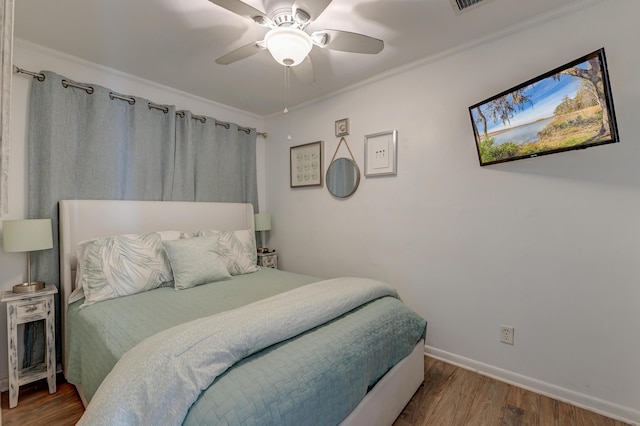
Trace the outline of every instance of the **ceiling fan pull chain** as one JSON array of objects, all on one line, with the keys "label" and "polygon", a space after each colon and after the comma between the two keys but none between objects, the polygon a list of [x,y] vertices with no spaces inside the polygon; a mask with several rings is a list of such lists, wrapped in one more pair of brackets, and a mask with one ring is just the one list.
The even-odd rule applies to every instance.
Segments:
[{"label": "ceiling fan pull chain", "polygon": [[289,92],[289,68],[290,67],[286,66],[284,67],[285,71],[285,107],[283,113],[286,114],[288,113]]},{"label": "ceiling fan pull chain", "polygon": [[[289,66],[285,66],[285,103],[284,114],[288,114],[289,92],[289,82],[290,68]],[[289,131],[287,139],[290,141],[292,140],[291,131],[291,118],[292,117],[288,116],[288,123]]]}]

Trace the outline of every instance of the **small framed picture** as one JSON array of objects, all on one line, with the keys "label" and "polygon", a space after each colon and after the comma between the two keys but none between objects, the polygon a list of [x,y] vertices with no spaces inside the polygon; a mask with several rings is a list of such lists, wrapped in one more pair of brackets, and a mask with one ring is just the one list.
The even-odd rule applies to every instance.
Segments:
[{"label": "small framed picture", "polygon": [[290,147],[290,188],[298,187],[323,186],[323,170],[322,147],[322,141],[321,141]]},{"label": "small framed picture", "polygon": [[397,175],[397,146],[398,130],[393,130],[367,135],[365,137],[365,146],[364,173],[366,177],[393,175]]},{"label": "small framed picture", "polygon": [[335,135],[338,137],[349,135],[349,121],[348,117],[343,119],[335,121]]}]

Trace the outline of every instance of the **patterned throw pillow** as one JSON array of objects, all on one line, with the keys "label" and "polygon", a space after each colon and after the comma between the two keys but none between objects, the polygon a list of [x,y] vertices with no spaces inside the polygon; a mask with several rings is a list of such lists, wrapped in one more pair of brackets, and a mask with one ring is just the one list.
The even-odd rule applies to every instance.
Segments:
[{"label": "patterned throw pillow", "polygon": [[255,272],[259,269],[257,265],[257,257],[255,236],[253,230],[222,231],[218,230],[208,230],[200,232],[202,236],[218,236],[218,253],[226,263],[226,266],[231,275],[238,275]]},{"label": "patterned throw pillow", "polygon": [[208,283],[231,279],[232,277],[229,273],[224,262],[216,251],[218,247],[218,236],[202,237],[188,238],[171,241],[165,241],[164,244],[173,272],[176,290],[185,289]]},{"label": "patterned throw pillow", "polygon": [[78,284],[83,287],[85,300],[82,306],[90,305],[96,302],[133,294],[157,288],[174,280],[162,241],[163,237],[167,239],[179,239],[179,233],[171,231],[163,233],[128,234],[95,239],[80,243],[78,249],[79,277]]}]

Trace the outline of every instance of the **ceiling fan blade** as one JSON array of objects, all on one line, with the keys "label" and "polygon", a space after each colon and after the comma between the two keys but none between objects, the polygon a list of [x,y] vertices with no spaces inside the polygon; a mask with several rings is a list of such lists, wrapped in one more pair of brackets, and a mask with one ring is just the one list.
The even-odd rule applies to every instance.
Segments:
[{"label": "ceiling fan blade", "polygon": [[209,1],[234,13],[247,19],[249,19],[263,26],[270,26],[271,21],[263,12],[239,0],[209,0]]},{"label": "ceiling fan blade", "polygon": [[293,13],[295,17],[297,10],[301,10],[305,12],[309,15],[309,21],[312,21],[318,18],[318,17],[326,8],[330,4],[332,0],[295,0],[292,7]]},{"label": "ceiling fan blade", "polygon": [[323,30],[317,31],[311,34],[312,39],[315,44],[322,48],[347,52],[355,53],[376,54],[382,51],[385,43],[381,40],[361,34],[337,30]]},{"label": "ceiling fan blade", "polygon": [[218,64],[223,65],[227,65],[237,61],[251,56],[266,49],[259,42],[252,42],[226,54],[219,58],[214,61]]},{"label": "ceiling fan blade", "polygon": [[310,56],[307,56],[299,65],[290,68],[295,75],[302,83],[307,84],[312,84],[315,80],[315,76],[312,63]]}]

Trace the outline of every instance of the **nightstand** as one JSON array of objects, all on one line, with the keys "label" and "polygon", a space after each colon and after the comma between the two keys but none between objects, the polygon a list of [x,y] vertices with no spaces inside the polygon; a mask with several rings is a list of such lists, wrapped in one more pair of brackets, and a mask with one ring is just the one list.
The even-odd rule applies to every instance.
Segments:
[{"label": "nightstand", "polygon": [[[55,285],[47,285],[43,290],[31,293],[14,293],[10,291],[2,292],[0,302],[6,302],[7,316],[9,387],[9,408],[17,407],[20,386],[46,377],[50,394],[56,393],[55,315],[54,295],[59,291]],[[45,320],[46,347],[44,363],[24,369],[19,369],[18,350],[18,340],[17,331],[18,325],[40,320]]]},{"label": "nightstand", "polygon": [[276,269],[278,269],[278,253],[275,251],[267,253],[257,253],[258,258],[257,263],[260,266]]}]

